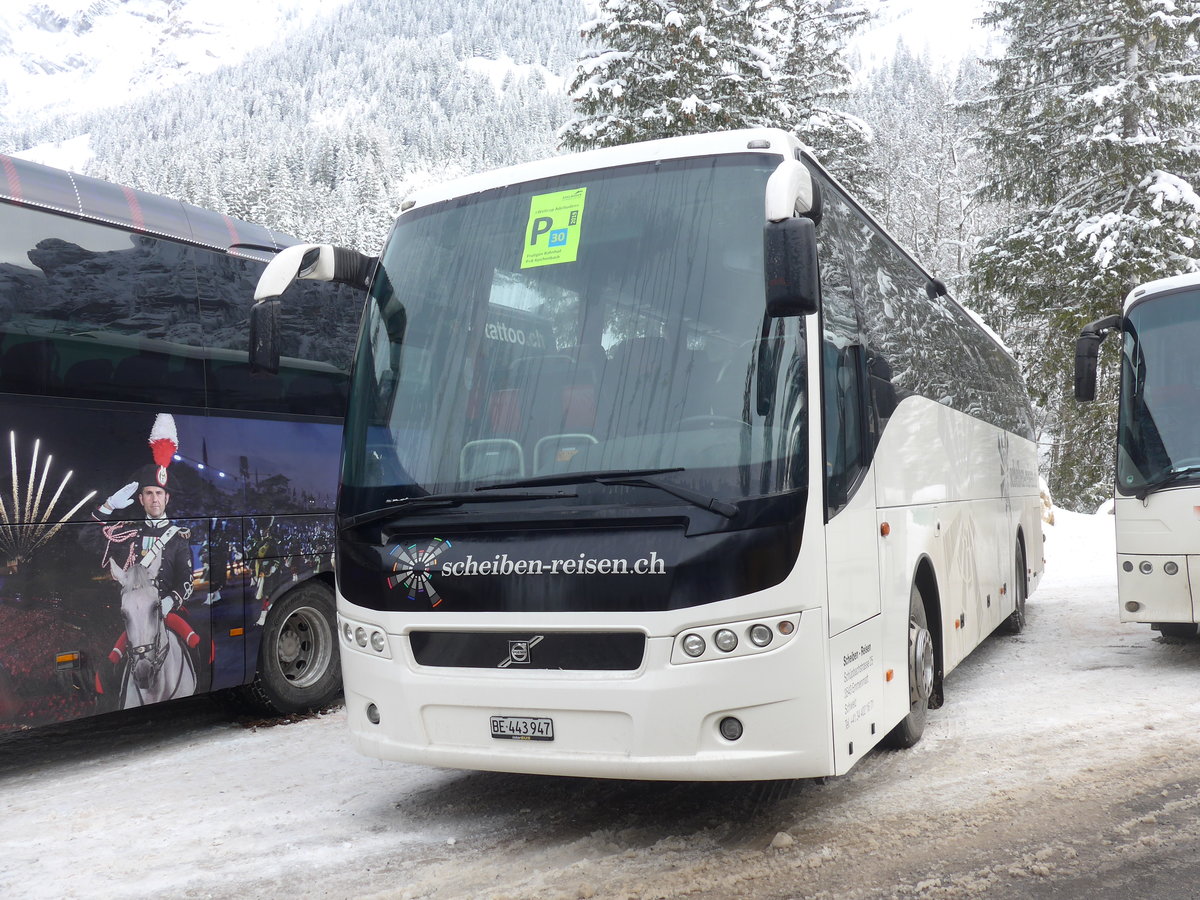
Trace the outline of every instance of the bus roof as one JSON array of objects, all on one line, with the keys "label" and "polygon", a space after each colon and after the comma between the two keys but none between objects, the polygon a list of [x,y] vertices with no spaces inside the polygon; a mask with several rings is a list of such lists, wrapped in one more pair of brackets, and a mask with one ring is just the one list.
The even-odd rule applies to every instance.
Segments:
[{"label": "bus roof", "polygon": [[0,153],[0,201],[59,212],[77,218],[106,223],[138,232],[169,238],[251,258],[268,259],[278,250],[296,243],[296,239],[264,227],[239,220],[180,201],[6,155]]},{"label": "bus roof", "polygon": [[1200,273],[1190,273],[1155,280],[1145,283],[1134,288],[1127,296],[1124,303],[1123,312],[1127,314],[1134,304],[1155,294],[1170,292],[1191,287],[1200,286]]},{"label": "bus roof", "polygon": [[418,190],[405,200],[404,209],[507,186],[576,172],[658,160],[735,153],[769,153],[794,158],[796,150],[804,147],[795,136],[778,129],[742,129],[669,138],[621,145],[558,156],[465,176]]}]

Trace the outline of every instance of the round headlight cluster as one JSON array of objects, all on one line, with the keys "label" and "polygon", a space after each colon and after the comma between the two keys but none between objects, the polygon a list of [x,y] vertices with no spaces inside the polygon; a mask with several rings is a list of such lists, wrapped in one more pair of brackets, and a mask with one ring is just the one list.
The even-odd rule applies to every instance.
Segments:
[{"label": "round headlight cluster", "polygon": [[370,649],[377,653],[386,655],[388,651],[388,644],[386,635],[380,627],[359,624],[349,621],[341,620],[340,629],[343,638],[348,645],[365,650]]},{"label": "round headlight cluster", "polygon": [[[712,644],[723,653],[731,653],[739,647],[741,641],[738,634],[733,628],[721,627],[711,634]],[[745,635],[753,646],[760,649],[766,648],[774,641],[775,633],[769,625],[757,623],[745,630]],[[693,632],[687,634],[682,638],[681,645],[683,652],[691,658],[700,658],[707,652],[709,644],[705,637]],[[779,634],[790,635],[796,626],[791,621],[785,620],[779,624]]]}]

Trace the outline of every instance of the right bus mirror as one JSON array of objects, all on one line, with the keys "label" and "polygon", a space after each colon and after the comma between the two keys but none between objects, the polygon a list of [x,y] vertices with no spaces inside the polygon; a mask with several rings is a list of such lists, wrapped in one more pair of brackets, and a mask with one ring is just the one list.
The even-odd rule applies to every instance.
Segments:
[{"label": "right bus mirror", "polygon": [[816,233],[814,221],[807,218],[790,218],[775,222],[768,221],[764,230],[764,249],[767,316],[780,317],[814,314],[819,308],[820,299]]},{"label": "right bus mirror", "polygon": [[257,302],[251,306],[249,324],[249,365],[252,373],[267,372],[273,374],[278,373],[280,360],[279,345],[279,318],[280,302],[277,298]]},{"label": "right bus mirror", "polygon": [[1082,402],[1089,402],[1095,399],[1099,350],[1101,344],[1111,329],[1119,327],[1121,320],[1121,316],[1111,316],[1086,325],[1077,340],[1075,357],[1074,392],[1076,400]]}]

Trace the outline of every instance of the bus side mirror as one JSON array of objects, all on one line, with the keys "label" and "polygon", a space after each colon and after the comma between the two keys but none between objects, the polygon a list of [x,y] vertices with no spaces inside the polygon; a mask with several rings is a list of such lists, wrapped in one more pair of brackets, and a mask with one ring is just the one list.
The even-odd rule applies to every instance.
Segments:
[{"label": "bus side mirror", "polygon": [[819,275],[815,223],[809,218],[789,218],[776,222],[768,221],[764,230],[764,248],[767,316],[780,317],[815,314],[818,310],[820,302]]},{"label": "bus side mirror", "polygon": [[254,293],[255,302],[250,311],[249,359],[252,372],[276,373],[279,367],[280,323],[280,297],[296,279],[314,280],[348,285],[365,291],[369,285],[379,259],[352,250],[330,245],[298,244],[282,249],[268,264],[261,274]]},{"label": "bus side mirror", "polygon": [[1075,360],[1074,383],[1074,392],[1076,400],[1080,402],[1089,402],[1095,399],[1099,350],[1101,344],[1110,331],[1120,326],[1121,316],[1111,316],[1086,325],[1077,340]]},{"label": "bus side mirror", "polygon": [[344,284],[364,290],[368,287],[378,259],[350,249],[324,244],[297,244],[281,250],[271,261],[260,276],[254,295],[256,301],[281,296],[296,279],[304,279]]},{"label": "bus side mirror", "polygon": [[249,324],[249,365],[252,373],[268,372],[274,375],[278,372],[280,363],[279,338],[280,302],[277,297],[257,302],[251,306]]}]

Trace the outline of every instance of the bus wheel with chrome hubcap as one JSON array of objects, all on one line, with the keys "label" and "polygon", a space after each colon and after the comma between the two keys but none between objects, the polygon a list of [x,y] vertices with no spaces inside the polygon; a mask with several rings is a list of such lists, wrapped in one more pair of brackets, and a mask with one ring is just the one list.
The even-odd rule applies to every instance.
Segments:
[{"label": "bus wheel with chrome hubcap", "polygon": [[276,600],[269,611],[263,630],[258,667],[254,681],[244,687],[244,696],[256,707],[277,714],[297,713],[330,705],[340,691],[341,685],[334,598],[329,588],[320,581],[310,581]]},{"label": "bus wheel with chrome hubcap", "polygon": [[881,743],[885,746],[896,749],[908,748],[916,744],[922,736],[925,728],[930,699],[934,689],[935,665],[933,637],[929,630],[924,601],[919,588],[914,583],[910,592],[910,611],[908,633],[907,660],[910,708],[908,714],[886,735]]}]

